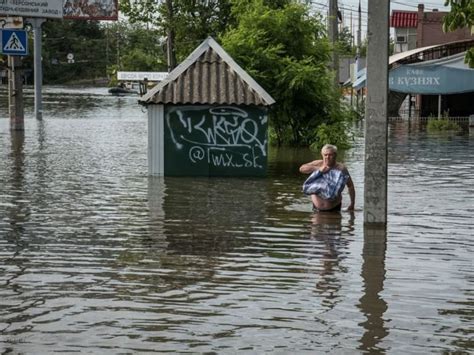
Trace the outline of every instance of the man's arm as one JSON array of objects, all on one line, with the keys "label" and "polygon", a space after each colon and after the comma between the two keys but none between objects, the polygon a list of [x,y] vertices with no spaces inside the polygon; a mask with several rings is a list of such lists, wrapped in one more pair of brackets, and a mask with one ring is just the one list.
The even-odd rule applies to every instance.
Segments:
[{"label": "man's arm", "polygon": [[351,177],[349,175],[349,179],[347,181],[348,192],[350,197],[350,204],[347,209],[350,210],[354,210],[355,204],[355,188]]},{"label": "man's arm", "polygon": [[301,165],[301,167],[299,169],[300,172],[306,174],[310,174],[316,170],[318,170],[320,167],[322,163],[322,160],[317,160]]}]

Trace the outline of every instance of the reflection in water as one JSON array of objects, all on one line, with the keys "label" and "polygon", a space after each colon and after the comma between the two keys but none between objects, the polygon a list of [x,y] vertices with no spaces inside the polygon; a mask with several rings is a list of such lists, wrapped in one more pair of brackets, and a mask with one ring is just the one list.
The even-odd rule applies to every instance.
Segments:
[{"label": "reflection in water", "polygon": [[9,219],[12,227],[10,236],[16,238],[20,239],[23,231],[23,225],[27,218],[29,205],[28,201],[28,197],[24,188],[25,172],[25,156],[24,149],[25,135],[24,131],[11,131],[11,146],[10,163],[11,169],[9,182],[12,188],[9,192],[9,197],[11,202],[9,207]]},{"label": "reflection in water", "polygon": [[343,235],[342,216],[340,212],[330,213],[319,212],[312,215],[311,223],[311,239],[318,242],[321,249],[320,256],[322,265],[316,285],[316,291],[324,298],[323,305],[327,310],[331,309],[335,306],[338,299],[338,292],[341,286],[339,278],[333,277],[336,273],[341,272],[340,265],[344,258],[344,254],[341,253],[341,249],[347,249],[349,242],[344,234],[346,234],[353,229],[354,221],[354,213],[350,212],[346,229]]},{"label": "reflection in water", "polygon": [[384,288],[385,272],[385,258],[387,235],[385,227],[370,226],[366,225],[364,228],[364,239],[363,256],[362,275],[364,287],[364,292],[360,300],[358,307],[367,319],[359,325],[364,327],[365,331],[363,336],[360,340],[360,344],[359,349],[372,353],[376,352],[378,353],[384,349],[379,346],[388,334],[388,329],[384,322],[383,316],[387,309],[387,304],[380,294]]},{"label": "reflection in water", "polygon": [[[101,354],[161,352],[224,353],[336,353],[396,351],[406,353],[430,352],[465,353],[472,349],[472,341],[467,339],[472,321],[472,217],[473,213],[472,136],[464,134],[437,136],[426,134],[423,127],[408,129],[403,122],[390,125],[388,236],[362,230],[362,197],[354,214],[312,214],[309,200],[301,192],[302,177],[297,167],[315,157],[315,152],[298,149],[270,151],[267,178],[148,178],[146,156],[147,118],[134,97],[117,98],[107,94],[107,88],[74,89],[45,87],[44,121],[34,120],[32,91],[26,93],[25,132],[10,133],[5,90],[0,88],[0,349],[13,353],[50,353],[53,345],[57,353],[79,352]],[[356,146],[343,156],[359,192],[363,190],[363,139],[356,138]],[[385,254],[391,265],[385,274]]]},{"label": "reflection in water", "polygon": [[[8,242],[11,253],[7,259],[3,261],[4,265],[3,269],[9,271],[3,281],[5,285],[15,297],[22,297],[24,291],[20,280],[27,268],[28,259],[22,256],[24,250],[28,248],[28,242],[24,235],[25,227],[30,213],[29,206],[28,195],[25,190],[25,154],[24,150],[25,138],[25,131],[10,130],[11,147],[11,151],[9,155],[9,163],[10,171],[6,172],[9,176],[8,183],[11,187],[6,196],[6,200],[7,210],[2,219],[8,222],[8,228],[0,227],[2,230],[0,235],[4,236]],[[0,335],[4,332],[9,332],[13,328],[13,334],[16,334],[14,323],[18,321],[18,312],[28,311],[30,306],[36,306],[36,302],[28,302],[16,304],[12,308],[7,302],[2,305],[10,309],[11,316],[2,319],[0,316]],[[32,328],[26,325],[19,330],[24,331]]]}]

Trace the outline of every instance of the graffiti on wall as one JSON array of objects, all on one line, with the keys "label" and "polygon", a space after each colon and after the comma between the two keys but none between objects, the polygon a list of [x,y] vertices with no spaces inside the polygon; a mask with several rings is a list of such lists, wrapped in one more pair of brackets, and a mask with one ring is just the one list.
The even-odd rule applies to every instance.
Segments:
[{"label": "graffiti on wall", "polygon": [[185,152],[190,164],[201,164],[205,163],[211,166],[223,168],[244,168],[263,169],[266,162],[267,130],[267,117],[265,112],[260,110],[251,113],[247,110],[237,107],[222,106],[218,107],[194,107],[190,106],[171,108],[166,115],[166,124],[171,142],[176,151]]}]

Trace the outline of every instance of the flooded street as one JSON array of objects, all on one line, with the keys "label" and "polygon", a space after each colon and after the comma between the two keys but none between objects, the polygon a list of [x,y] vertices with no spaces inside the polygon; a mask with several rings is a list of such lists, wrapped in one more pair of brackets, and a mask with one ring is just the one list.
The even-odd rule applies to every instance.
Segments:
[{"label": "flooded street", "polygon": [[[229,353],[385,353],[392,354],[467,353],[473,351],[474,293],[473,237],[474,195],[474,134],[466,129],[461,134],[432,134],[416,123],[392,122],[389,131],[389,211],[387,231],[363,228],[364,159],[363,127],[356,128],[354,147],[341,157],[349,168],[356,187],[356,212],[336,214],[312,214],[309,200],[300,190],[305,177],[297,172],[300,164],[318,158],[312,151],[298,149],[270,149],[267,178],[164,178],[147,176],[147,129],[146,110],[138,105],[136,96],[113,97],[104,88],[88,89],[45,88],[43,94],[44,121],[34,120],[32,88],[26,89],[25,133],[10,133],[6,87],[0,87],[0,347],[2,353],[25,354],[67,353],[122,354],[157,352]],[[343,195],[343,209],[349,202],[347,191]]]}]

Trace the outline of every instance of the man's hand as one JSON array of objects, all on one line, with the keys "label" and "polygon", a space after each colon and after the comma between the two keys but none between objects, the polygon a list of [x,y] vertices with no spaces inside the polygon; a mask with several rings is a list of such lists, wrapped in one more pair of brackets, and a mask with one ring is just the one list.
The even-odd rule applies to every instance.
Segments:
[{"label": "man's hand", "polygon": [[331,171],[331,167],[330,167],[326,165],[322,165],[319,169],[319,170],[321,173],[325,173],[329,171],[330,169]]}]

